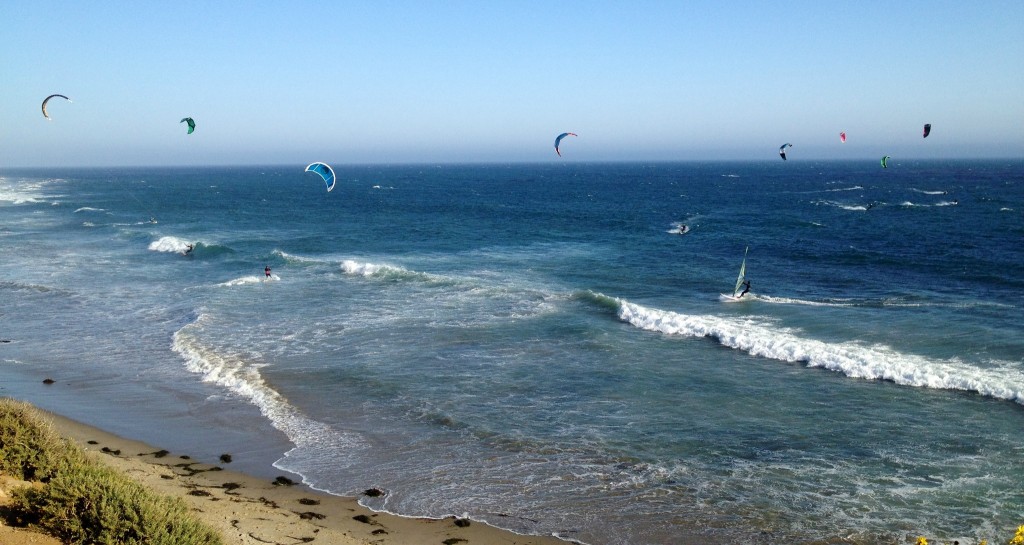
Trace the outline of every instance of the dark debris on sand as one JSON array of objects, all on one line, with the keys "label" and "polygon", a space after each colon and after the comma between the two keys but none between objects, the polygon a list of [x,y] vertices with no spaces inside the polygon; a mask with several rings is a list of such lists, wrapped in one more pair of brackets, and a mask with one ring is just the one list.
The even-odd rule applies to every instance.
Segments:
[{"label": "dark debris on sand", "polygon": [[292,486],[296,484],[293,480],[287,477],[283,476],[279,476],[274,480],[273,484],[279,486]]}]

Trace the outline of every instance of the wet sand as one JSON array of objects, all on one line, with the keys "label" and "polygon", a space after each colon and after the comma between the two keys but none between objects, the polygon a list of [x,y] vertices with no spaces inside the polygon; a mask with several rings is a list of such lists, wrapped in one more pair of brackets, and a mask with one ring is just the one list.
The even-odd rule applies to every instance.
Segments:
[{"label": "wet sand", "polygon": [[[61,435],[76,442],[97,459],[123,472],[136,481],[159,493],[183,498],[199,518],[220,532],[226,544],[235,545],[353,544],[396,545],[566,545],[566,541],[547,536],[524,536],[473,521],[451,517],[440,519],[410,518],[372,511],[358,504],[357,498],[348,498],[321,493],[301,484],[293,483],[284,473],[276,479],[259,478],[230,470],[230,462],[227,457],[216,463],[193,460],[185,453],[172,453],[140,442],[122,438],[104,431],[52,413],[47,413]],[[38,535],[0,527],[0,537],[4,542],[50,544]]]}]

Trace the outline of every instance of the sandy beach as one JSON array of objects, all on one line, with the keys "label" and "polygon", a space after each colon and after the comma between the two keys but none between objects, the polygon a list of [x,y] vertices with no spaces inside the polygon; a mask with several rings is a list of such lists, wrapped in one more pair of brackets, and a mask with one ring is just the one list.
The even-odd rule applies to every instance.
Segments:
[{"label": "sandy beach", "polygon": [[[372,511],[359,505],[357,499],[324,494],[298,483],[293,483],[284,475],[274,480],[264,479],[229,470],[230,462],[221,461],[216,464],[193,459],[184,453],[172,453],[141,442],[125,439],[64,417],[48,413],[61,435],[76,442],[98,460],[120,470],[136,481],[160,493],[184,499],[200,519],[220,532],[225,543],[243,545],[292,545],[297,543],[400,545],[474,545],[565,545],[565,541],[552,537],[523,536],[480,523],[453,517],[441,519],[410,518]],[[60,541],[30,531],[0,526],[0,541],[7,545],[58,545]],[[9,481],[0,482],[0,498],[14,484]]]}]

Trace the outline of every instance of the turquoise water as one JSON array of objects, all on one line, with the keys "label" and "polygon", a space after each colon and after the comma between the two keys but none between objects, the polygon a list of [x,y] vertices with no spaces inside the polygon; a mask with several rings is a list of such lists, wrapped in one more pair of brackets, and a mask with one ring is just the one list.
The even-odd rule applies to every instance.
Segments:
[{"label": "turquoise water", "polygon": [[[209,456],[227,447],[297,474],[316,488],[347,495],[378,486],[389,494],[365,502],[374,508],[410,515],[464,515],[521,532],[552,534],[589,543],[894,543],[918,535],[966,542],[1010,536],[1023,517],[1024,310],[1019,268],[1024,261],[1024,162],[898,162],[883,171],[875,162],[788,163],[335,166],[339,184],[331,194],[301,167],[0,171],[0,320],[0,395],[14,395],[117,432]],[[724,304],[718,294],[731,291],[746,247],[751,300]]]}]

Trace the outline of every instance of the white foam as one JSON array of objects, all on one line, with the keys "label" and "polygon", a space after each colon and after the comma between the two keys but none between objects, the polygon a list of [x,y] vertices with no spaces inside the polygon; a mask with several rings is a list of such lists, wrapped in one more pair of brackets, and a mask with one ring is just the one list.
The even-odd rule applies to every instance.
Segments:
[{"label": "white foam", "polygon": [[955,359],[938,361],[911,354],[904,354],[882,345],[867,346],[857,342],[830,343],[801,337],[798,333],[748,319],[725,318],[713,316],[688,315],[648,308],[622,301],[618,312],[620,319],[642,329],[673,335],[714,338],[724,346],[741,350],[755,356],[790,362],[804,362],[810,367],[818,367],[842,373],[849,377],[873,380],[884,380],[908,386],[967,391],[1024,404],[1024,373],[1018,368],[1006,365],[989,368],[972,366]]},{"label": "white foam", "polygon": [[313,258],[291,254],[278,250],[274,250],[273,253],[289,261],[300,263],[329,263],[330,260],[317,258]]},{"label": "white foam", "polygon": [[148,249],[152,251],[182,253],[186,251],[191,242],[172,236],[165,236],[149,244]]},{"label": "white foam", "polygon": [[260,277],[253,275],[231,280],[223,283],[217,284],[218,287],[228,287],[244,285],[249,284],[257,284],[265,281]]},{"label": "white foam", "polygon": [[45,190],[52,184],[66,181],[61,179],[35,180],[9,180],[5,178],[0,178],[0,202],[8,202],[18,205],[50,202],[54,205],[59,204],[52,200],[60,196],[50,194]]},{"label": "white foam", "polygon": [[776,297],[764,295],[758,295],[753,297],[759,301],[776,304],[787,304],[811,306],[821,306],[840,307],[853,306],[853,303],[843,303],[832,301],[814,301],[782,297]]},{"label": "white foam", "polygon": [[819,200],[812,203],[818,205],[826,205],[840,208],[845,210],[858,211],[866,211],[868,208],[864,205],[851,205],[837,202],[833,201]]},{"label": "white foam", "polygon": [[911,188],[911,190],[920,193],[931,195],[943,195],[948,193],[942,190],[923,190],[915,188]]},{"label": "white foam", "polygon": [[674,222],[672,228],[666,231],[666,233],[675,234],[685,234],[689,233],[692,229],[689,225],[684,222]]},{"label": "white foam", "polygon": [[216,384],[254,404],[269,419],[273,426],[283,432],[297,448],[314,447],[323,452],[330,452],[334,457],[333,462],[341,462],[338,457],[361,445],[361,441],[355,436],[344,434],[320,422],[310,419],[289,403],[285,397],[268,385],[259,371],[265,365],[248,360],[259,359],[258,355],[248,355],[217,350],[201,342],[202,333],[210,319],[207,315],[202,314],[194,321],[173,334],[172,349],[182,357],[188,370],[201,376],[204,382]]},{"label": "white foam", "polygon": [[74,213],[85,212],[105,212],[105,209],[89,207],[82,207],[75,210]]},{"label": "white foam", "polygon": [[859,190],[863,190],[864,188],[858,185],[850,187],[842,188],[830,189],[826,191],[833,192],[839,192]]},{"label": "white foam", "polygon": [[18,205],[23,204],[40,203],[45,202],[45,199],[40,196],[26,193],[7,190],[4,188],[0,188],[0,201],[6,201]]},{"label": "white foam", "polygon": [[380,264],[362,263],[351,260],[344,260],[341,265],[342,269],[346,274],[369,277],[382,271],[407,272],[404,268]]}]

